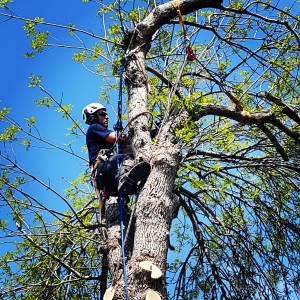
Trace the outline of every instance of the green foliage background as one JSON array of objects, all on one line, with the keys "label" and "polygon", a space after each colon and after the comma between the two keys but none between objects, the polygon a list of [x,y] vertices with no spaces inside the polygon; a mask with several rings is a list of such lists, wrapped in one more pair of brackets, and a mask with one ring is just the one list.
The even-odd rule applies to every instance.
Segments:
[{"label": "green foliage background", "polygon": [[[173,20],[156,32],[147,59],[150,91],[149,98],[149,109],[162,124],[175,113],[189,112],[189,116],[176,133],[183,155],[176,182],[175,188],[182,201],[182,208],[174,225],[172,239],[176,249],[170,254],[168,278],[170,299],[220,299],[226,295],[227,299],[299,299],[300,269],[299,244],[299,124],[285,113],[285,107],[266,98],[265,92],[271,93],[299,115],[299,1],[294,1],[287,7],[277,1],[236,1],[227,1],[218,9],[203,9],[184,17],[188,40],[184,39],[178,20]],[[0,206],[9,208],[9,216],[0,219],[1,241],[15,246],[0,258],[0,294],[10,299],[98,299],[104,242],[103,233],[97,219],[97,202],[89,184],[89,175],[84,165],[80,176],[68,183],[69,187],[64,191],[57,191],[22,168],[7,149],[14,144],[22,145],[30,152],[33,141],[38,141],[79,158],[83,154],[74,152],[72,146],[78,138],[84,144],[84,131],[80,121],[72,115],[72,104],[58,102],[43,86],[41,76],[31,74],[29,87],[39,88],[44,96],[35,101],[39,107],[54,109],[68,124],[65,148],[50,144],[35,133],[38,116],[27,117],[22,127],[10,117],[10,108],[2,107],[0,117],[3,127],[0,135],[1,151]],[[82,1],[98,3],[97,16],[106,18],[107,26],[105,34],[99,36],[76,27],[76,23],[62,26],[78,43],[73,48],[73,60],[91,70],[104,81],[98,99],[110,103],[110,90],[118,88],[120,62],[124,55],[124,36],[128,36],[131,28],[143,20],[160,2],[145,2],[117,1],[107,4],[102,1]],[[45,22],[43,18],[23,19],[25,32],[33,49],[25,54],[29,59],[41,53],[48,47],[52,28],[61,26]],[[235,108],[225,91],[231,91],[250,115],[250,121],[238,122],[221,114],[200,115],[207,105]],[[34,181],[61,200],[68,209],[61,211],[50,209],[42,197],[30,195],[27,187]],[[265,126],[281,147],[282,153],[259,127],[250,123],[251,115],[271,110],[272,118],[280,121],[281,127],[269,123]],[[185,46],[191,44],[197,59],[191,62],[186,61]],[[10,14],[8,1],[0,1],[3,13]],[[157,77],[153,69],[162,76]]]}]

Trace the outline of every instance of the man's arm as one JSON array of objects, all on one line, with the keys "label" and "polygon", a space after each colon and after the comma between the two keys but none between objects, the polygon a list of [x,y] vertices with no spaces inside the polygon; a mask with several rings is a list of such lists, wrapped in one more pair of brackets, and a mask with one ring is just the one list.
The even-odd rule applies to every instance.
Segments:
[{"label": "man's arm", "polygon": [[112,143],[112,144],[116,142],[116,136],[115,132],[112,132],[108,134],[105,139],[107,142]]},{"label": "man's arm", "polygon": [[[127,135],[123,134],[121,134],[121,136],[119,138],[119,142],[118,142],[120,146],[121,150],[120,150],[122,153],[131,154],[132,152],[131,144],[129,139]],[[116,141],[116,134],[115,132],[111,132],[106,136],[105,140],[110,143],[114,144]]]}]

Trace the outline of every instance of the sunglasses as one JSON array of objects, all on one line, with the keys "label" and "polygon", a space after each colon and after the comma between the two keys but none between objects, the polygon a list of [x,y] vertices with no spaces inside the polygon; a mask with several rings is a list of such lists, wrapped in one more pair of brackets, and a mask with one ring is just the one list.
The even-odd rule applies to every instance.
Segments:
[{"label": "sunglasses", "polygon": [[99,113],[98,111],[97,116],[106,117],[108,114],[106,112],[102,111],[100,112]]}]

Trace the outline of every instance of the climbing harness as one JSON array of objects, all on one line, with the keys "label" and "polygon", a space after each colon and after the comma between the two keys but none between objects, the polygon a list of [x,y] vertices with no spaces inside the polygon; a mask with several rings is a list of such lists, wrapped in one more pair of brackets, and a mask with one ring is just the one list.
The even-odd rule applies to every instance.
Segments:
[{"label": "climbing harness", "polygon": [[171,3],[176,10],[178,15],[179,23],[181,27],[184,38],[184,42],[186,50],[187,60],[189,61],[193,61],[197,58],[196,57],[190,44],[189,45],[189,40],[187,36],[186,32],[182,15],[180,8],[180,0],[175,0],[172,2]]},{"label": "climbing harness", "polygon": [[107,197],[106,190],[104,186],[102,190],[98,185],[97,178],[102,174],[97,174],[98,170],[98,167],[101,162],[101,160],[103,161],[107,160],[111,150],[109,149],[101,149],[98,154],[91,168],[90,176],[92,184],[95,190],[96,194],[99,204],[99,222],[101,225],[103,220],[102,218],[102,214],[104,210],[105,204]]}]

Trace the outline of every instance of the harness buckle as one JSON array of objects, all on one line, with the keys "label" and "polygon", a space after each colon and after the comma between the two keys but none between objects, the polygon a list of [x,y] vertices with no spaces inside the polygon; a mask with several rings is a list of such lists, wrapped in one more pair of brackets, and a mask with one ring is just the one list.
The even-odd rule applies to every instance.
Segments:
[{"label": "harness buckle", "polygon": [[104,153],[100,155],[100,159],[104,161],[106,161],[108,158],[106,154]]}]

